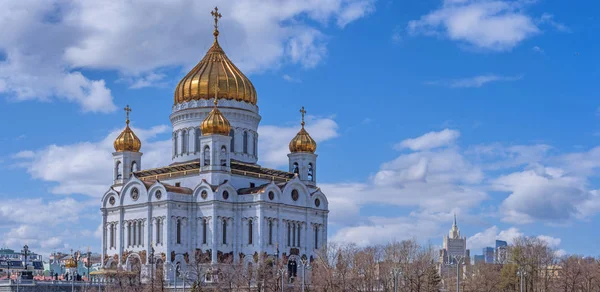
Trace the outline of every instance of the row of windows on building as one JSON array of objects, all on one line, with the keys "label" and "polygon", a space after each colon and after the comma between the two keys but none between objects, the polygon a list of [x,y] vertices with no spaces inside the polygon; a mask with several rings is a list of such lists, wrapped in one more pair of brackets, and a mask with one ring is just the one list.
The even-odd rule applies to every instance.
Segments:
[{"label": "row of windows on building", "polygon": [[[115,165],[116,179],[118,180],[123,178],[123,175],[121,165],[122,164],[121,161],[117,161]],[[138,165],[136,161],[133,161],[130,166],[130,179],[131,177],[135,171],[139,171]]]},{"label": "row of windows on building", "polygon": [[[307,178],[309,181],[313,181],[314,179],[314,168],[312,163],[309,163],[308,165],[307,174]],[[299,165],[296,161],[293,165],[292,172],[296,174],[300,174]]]},{"label": "row of windows on building", "polygon": [[[200,152],[201,143],[200,142],[201,134],[201,130],[198,128],[191,130],[183,130],[179,132],[175,132],[173,135],[173,155],[175,156],[183,154],[196,153]],[[256,134],[252,135],[248,131],[243,131],[242,136],[242,153],[248,154],[257,155],[258,141]],[[235,133],[232,128],[229,135],[232,138],[230,144],[230,151],[235,153]],[[194,131],[194,142],[192,147],[190,144],[190,135],[191,131]],[[250,143],[252,143],[252,154],[249,150]],[[180,150],[179,143],[179,137],[181,137],[181,148]],[[250,134],[252,137],[252,142],[250,142]]]},{"label": "row of windows on building", "polygon": [[[144,247],[143,236],[144,223],[140,221],[127,223],[127,229],[128,247],[140,246]],[[287,247],[301,247],[301,223],[287,223]],[[159,218],[156,222],[156,229],[155,240],[156,244],[163,244],[163,234],[164,220]],[[109,247],[112,249],[116,247],[116,222],[109,224]],[[176,219],[176,244],[182,244],[182,234],[183,224],[182,219]],[[254,219],[248,219],[248,244],[253,244],[254,223]],[[273,245],[274,227],[274,221],[268,220],[268,244]],[[207,244],[207,235],[208,223],[207,219],[202,219],[202,244]],[[226,218],[222,222],[222,244],[227,244],[227,235],[228,223]],[[319,228],[316,224],[314,227],[314,249],[318,249],[319,237]]]}]

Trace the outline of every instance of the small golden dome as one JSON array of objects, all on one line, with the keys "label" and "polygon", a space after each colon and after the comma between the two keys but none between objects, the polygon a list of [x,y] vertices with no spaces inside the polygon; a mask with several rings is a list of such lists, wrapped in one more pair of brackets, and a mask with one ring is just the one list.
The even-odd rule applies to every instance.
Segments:
[{"label": "small golden dome", "polygon": [[71,256],[71,258],[66,260],[65,263],[65,267],[68,268],[77,268],[77,263]]},{"label": "small golden dome", "polygon": [[295,137],[290,141],[289,146],[290,152],[294,153],[299,152],[306,152],[313,153],[316,151],[317,145],[315,141],[304,128],[305,123],[304,120],[304,116],[306,112],[303,106],[300,111],[302,114],[302,121],[301,123],[302,127]]},{"label": "small golden dome", "polygon": [[[217,100],[215,97],[214,102],[214,107],[208,115],[201,124],[201,131],[204,136],[216,134],[227,136],[230,132],[231,126],[229,122],[225,116],[221,113],[217,107]],[[214,91],[218,93],[218,90]]]},{"label": "small golden dome", "polygon": [[257,93],[251,81],[232,63],[218,43],[218,20],[221,16],[216,7],[214,11],[210,13],[215,17],[214,43],[204,57],[179,83],[176,88],[174,95],[174,104],[203,99],[208,100],[215,95],[215,87],[219,90],[218,98],[222,99],[242,101],[256,105],[257,101]]},{"label": "small golden dome", "polygon": [[132,152],[139,152],[141,148],[141,141],[130,128],[129,125],[130,120],[129,119],[129,113],[131,110],[128,105],[125,109],[127,114],[126,127],[123,131],[117,138],[114,142],[114,147],[116,152],[123,152],[127,151]]}]

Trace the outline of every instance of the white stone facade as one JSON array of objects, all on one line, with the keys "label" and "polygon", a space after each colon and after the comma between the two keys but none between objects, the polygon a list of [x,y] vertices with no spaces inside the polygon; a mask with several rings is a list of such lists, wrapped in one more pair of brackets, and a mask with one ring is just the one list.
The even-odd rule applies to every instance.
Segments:
[{"label": "white stone facade", "polygon": [[[258,127],[260,120],[257,107],[243,102],[219,100],[219,108],[229,121],[234,132],[233,137],[217,135],[202,136],[198,127],[211,109],[212,101],[201,100],[175,106],[170,117],[173,125],[173,164],[158,169],[142,170],[142,153],[128,152],[115,152],[114,183],[103,196],[101,209],[103,218],[102,249],[104,268],[142,269],[147,272],[152,244],[157,265],[164,265],[166,272],[178,263],[184,269],[198,259],[207,265],[230,261],[252,262],[256,253],[261,257],[314,257],[317,250],[327,243],[328,200],[316,185],[316,155],[311,153],[290,153],[289,172],[263,168],[257,165]],[[165,272],[167,278],[173,273]],[[133,160],[135,165],[131,174]]]}]

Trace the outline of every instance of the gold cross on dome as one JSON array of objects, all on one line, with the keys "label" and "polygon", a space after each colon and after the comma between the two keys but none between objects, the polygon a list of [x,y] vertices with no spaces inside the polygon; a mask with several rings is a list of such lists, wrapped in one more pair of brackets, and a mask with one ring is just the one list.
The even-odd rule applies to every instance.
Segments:
[{"label": "gold cross on dome", "polygon": [[128,104],[124,109],[126,113],[126,122],[129,123],[129,115],[132,110]]},{"label": "gold cross on dome", "polygon": [[304,126],[305,124],[304,119],[306,112],[304,106],[303,106],[300,111],[300,112],[302,116],[302,120],[301,125]]},{"label": "gold cross on dome", "polygon": [[221,13],[218,12],[218,7],[215,7],[213,11],[211,11],[211,14],[214,18],[214,27],[215,31],[218,31],[218,24],[219,18],[223,17],[222,16]]}]

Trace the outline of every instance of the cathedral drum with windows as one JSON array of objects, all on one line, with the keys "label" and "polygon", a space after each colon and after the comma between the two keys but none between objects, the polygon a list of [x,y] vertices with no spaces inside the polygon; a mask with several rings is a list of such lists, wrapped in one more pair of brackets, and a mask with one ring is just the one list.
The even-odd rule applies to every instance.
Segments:
[{"label": "cathedral drum with windows", "polygon": [[126,127],[114,143],[114,182],[102,199],[102,249],[104,268],[146,272],[166,269],[163,276],[172,281],[169,270],[175,267],[185,270],[190,265],[228,263],[252,263],[269,258],[293,262],[302,257],[312,259],[327,240],[328,200],[317,186],[316,144],[304,127],[304,107],[300,131],[289,143],[289,172],[258,166],[258,125],[261,118],[258,112],[256,90],[248,78],[230,61],[219,44],[217,24],[220,15],[217,9],[212,13],[215,18],[214,42],[204,57],[177,85],[170,119],[173,125],[172,162],[169,166],[151,169],[142,169],[142,144],[129,125],[130,107],[125,108],[127,114]]}]

